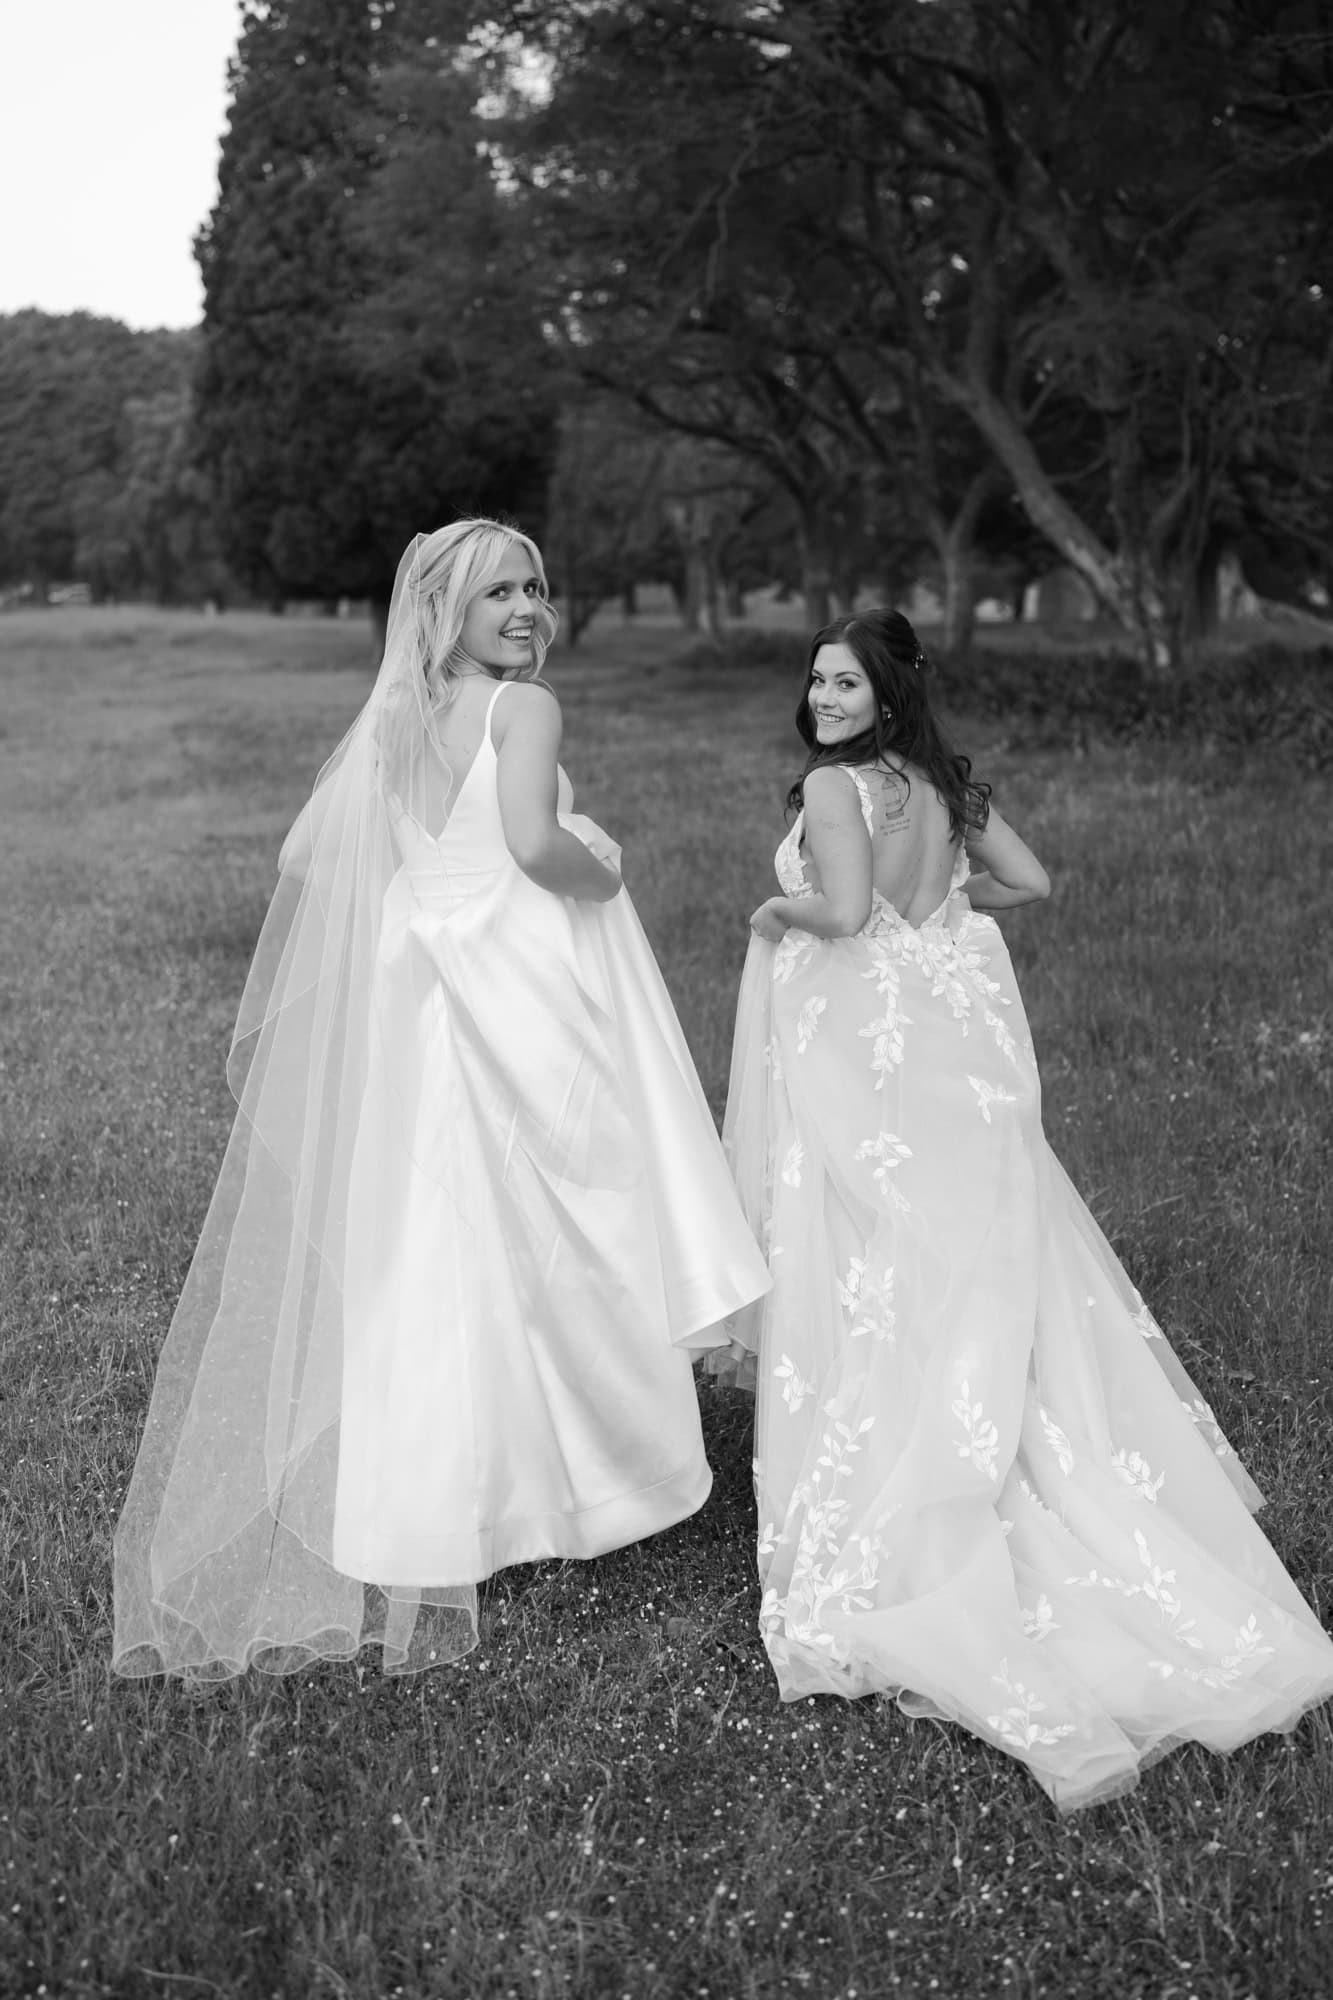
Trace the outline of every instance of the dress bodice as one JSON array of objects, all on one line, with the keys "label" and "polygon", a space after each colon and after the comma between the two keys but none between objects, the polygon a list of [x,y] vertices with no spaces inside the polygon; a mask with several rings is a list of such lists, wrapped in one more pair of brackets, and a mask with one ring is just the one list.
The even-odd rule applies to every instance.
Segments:
[{"label": "dress bodice", "polygon": [[[965,846],[960,841],[954,863],[949,890],[940,905],[918,925],[911,925],[877,890],[873,892],[871,913],[865,928],[871,930],[890,926],[922,929],[945,921],[952,900],[965,884],[971,871]],[[803,853],[804,813],[803,808],[775,854],[775,868],[782,892],[794,900],[814,894]],[[841,765],[855,784],[867,832],[873,836],[874,808],[869,788],[862,771],[855,766]]]},{"label": "dress bodice", "polygon": [[[486,712],[482,740],[462,780],[454,787],[449,815],[439,834],[430,834],[415,817],[399,805],[393,816],[394,835],[403,868],[417,894],[433,897],[447,883],[450,896],[469,893],[493,879],[511,861],[498,801],[496,752],[492,734],[494,707],[510,682],[500,682],[492,694]],[[572,810],[574,791],[565,771],[558,768],[557,812],[565,815]]]}]

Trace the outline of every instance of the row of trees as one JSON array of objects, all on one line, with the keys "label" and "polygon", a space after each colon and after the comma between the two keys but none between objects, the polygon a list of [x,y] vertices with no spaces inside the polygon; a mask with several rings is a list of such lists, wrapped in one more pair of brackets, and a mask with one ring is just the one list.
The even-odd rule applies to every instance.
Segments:
[{"label": "row of trees", "polygon": [[134,333],[119,322],[82,313],[64,316],[28,311],[0,317],[0,584],[25,583],[40,593],[53,581],[80,578],[97,598],[146,595],[168,603],[220,595],[228,588],[208,478],[196,461],[191,380],[199,343],[195,333]]},{"label": "row of trees", "polygon": [[[927,575],[941,587],[949,646],[964,647],[979,591],[1012,595],[1054,563],[1070,564],[1156,666],[1181,658],[1210,627],[1222,559],[1237,557],[1260,592],[1309,607],[1327,604],[1333,512],[1333,326],[1328,255],[1333,244],[1333,41],[1314,0],[754,0],[253,0],[245,8],[215,210],[198,243],[207,299],[190,403],[120,418],[119,456],[203,482],[228,565],[258,596],[384,595],[409,533],[460,510],[503,508],[538,526],[575,626],[596,603],[651,576],[674,582],[694,622],[708,627],[740,589],[771,579],[803,589],[812,622],[867,582],[890,594]],[[0,510],[0,561],[17,547],[8,498]],[[98,488],[83,488],[85,552]],[[160,376],[154,394],[190,394]]]},{"label": "row of trees", "polygon": [[927,553],[943,581],[950,638],[966,634],[980,557],[1030,561],[1035,537],[1073,566],[1158,666],[1181,654],[1209,624],[1221,555],[1239,549],[1254,581],[1277,596],[1324,596],[1333,523],[1333,330],[1329,254],[1333,241],[1333,41],[1322,6],[1294,0],[932,0],[517,0],[506,50],[541,49],[550,93],[536,105],[514,69],[501,141],[528,194],[532,224],[555,243],[551,304],[580,368],[673,431],[717,442],[765,471],[791,503],[807,597],[817,606],[871,561],[903,568]]}]

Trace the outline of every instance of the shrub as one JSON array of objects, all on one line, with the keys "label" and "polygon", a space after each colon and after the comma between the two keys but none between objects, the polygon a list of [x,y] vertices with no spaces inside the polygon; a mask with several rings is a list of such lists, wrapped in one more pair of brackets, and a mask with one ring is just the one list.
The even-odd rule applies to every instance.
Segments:
[{"label": "shrub", "polygon": [[[1333,770],[1333,644],[1297,652],[1270,641],[1240,653],[1219,655],[1171,676],[1152,676],[1133,657],[1110,648],[1024,654],[977,649],[966,664],[945,661],[932,668],[942,707],[965,729],[969,720],[995,723],[1015,741],[1042,747],[1086,747],[1093,741],[1166,741],[1243,748],[1260,744],[1280,745],[1302,769]],[[678,666],[685,671],[716,671],[719,665],[769,672],[789,685],[794,699],[809,642],[803,633],[738,626],[725,631],[719,642],[699,641],[680,656]]]},{"label": "shrub", "polygon": [[947,664],[937,671],[945,706],[955,713],[1011,725],[1014,737],[1043,746],[1085,746],[1091,741],[1157,740],[1247,747],[1263,743],[1282,746],[1299,766],[1309,769],[1333,769],[1333,646],[1295,653],[1271,642],[1235,655],[1217,657],[1169,677],[1150,676],[1134,659],[1112,652],[1019,656],[978,653],[967,668]]}]

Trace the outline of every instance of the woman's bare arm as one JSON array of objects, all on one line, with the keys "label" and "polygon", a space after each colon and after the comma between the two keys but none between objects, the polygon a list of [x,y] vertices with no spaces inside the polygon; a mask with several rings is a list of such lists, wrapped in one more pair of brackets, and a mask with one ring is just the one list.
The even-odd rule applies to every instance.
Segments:
[{"label": "woman's bare arm", "polygon": [[757,933],[775,942],[789,926],[826,938],[850,936],[865,927],[872,905],[872,849],[853,779],[834,766],[824,766],[810,772],[804,786],[804,837],[821,889],[810,897],[768,899],[750,919]]},{"label": "woman's bare arm", "polygon": [[964,887],[973,908],[980,910],[1015,908],[1050,896],[1050,878],[1029,847],[992,806],[983,832],[967,836],[966,847],[974,869]]},{"label": "woman's bare arm", "polygon": [[561,717],[557,699],[544,685],[517,683],[494,712],[493,731],[498,763],[498,799],[505,841],[517,866],[539,886],[555,895],[596,902],[609,901],[621,887],[620,873],[597,859],[574,834],[560,827],[556,818]]}]

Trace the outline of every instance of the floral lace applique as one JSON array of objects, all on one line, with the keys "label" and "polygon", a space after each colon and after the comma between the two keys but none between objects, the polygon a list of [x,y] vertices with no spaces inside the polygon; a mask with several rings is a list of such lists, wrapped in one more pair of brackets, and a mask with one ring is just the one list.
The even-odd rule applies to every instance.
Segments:
[{"label": "floral lace applique", "polygon": [[801,1005],[796,1025],[797,1054],[804,1054],[815,1034],[820,1018],[827,1006],[826,997],[812,996]]},{"label": "floral lace applique", "polygon": [[787,983],[813,954],[819,941],[811,933],[794,927],[787,930],[775,949],[771,975],[776,983]]},{"label": "floral lace applique", "polygon": [[872,1159],[878,1163],[874,1169],[873,1178],[885,1196],[893,1200],[890,1188],[890,1175],[903,1161],[912,1157],[911,1148],[889,1131],[881,1131],[873,1138],[865,1140],[858,1147],[854,1156],[857,1161]]},{"label": "floral lace applique", "polygon": [[1062,1723],[1049,1728],[1032,1719],[1046,1711],[1048,1704],[1018,1681],[1010,1679],[1007,1659],[1001,1661],[999,1672],[991,1680],[1011,1697],[1011,1706],[986,1718],[987,1724],[999,1733],[1004,1742],[1017,1749],[1026,1750],[1038,1745],[1053,1745],[1077,1732],[1074,1723]]},{"label": "floral lace applique", "polygon": [[875,1089],[881,1089],[890,1070],[903,1062],[905,1053],[903,1028],[911,1025],[910,1017],[902,1013],[900,1002],[901,980],[891,952],[883,939],[869,936],[865,944],[872,963],[862,976],[875,982],[878,994],[884,1002],[883,1014],[858,1031],[860,1036],[873,1041],[871,1066],[876,1078]]},{"label": "floral lace applique", "polygon": [[1027,1637],[1037,1641],[1045,1639],[1051,1632],[1059,1629],[1049,1598],[1044,1593],[1039,1595],[1035,1606],[1031,1608],[1021,1607],[1024,1633]]},{"label": "floral lace applique", "polygon": [[851,1313],[855,1311],[860,1298],[867,1266],[867,1258],[853,1256],[845,1277],[837,1281],[840,1301],[844,1311]]},{"label": "floral lace applique", "polygon": [[1210,1429],[1214,1435],[1209,1441],[1215,1456],[1220,1458],[1230,1455],[1232,1449],[1220,1428],[1211,1407],[1201,1396],[1196,1395],[1192,1400],[1181,1399],[1181,1406],[1200,1430]]},{"label": "floral lace applique", "polygon": [[1019,1475],[1015,1481],[1018,1489],[1030,1504],[1053,1519],[1060,1518],[1038,1493],[1026,1477]]},{"label": "floral lace applique", "polygon": [[1165,1338],[1161,1329],[1140,1295],[1135,1293],[1136,1308],[1133,1314],[1133,1324],[1145,1340],[1160,1339]]},{"label": "floral lace applique", "polygon": [[785,1156],[781,1170],[781,1179],[785,1185],[795,1188],[801,1185],[801,1170],[804,1160],[805,1149],[802,1141],[798,1138],[792,1142]]},{"label": "floral lace applique", "polygon": [[960,1383],[960,1396],[951,1404],[951,1412],[966,1433],[966,1442],[954,1445],[958,1456],[967,1459],[993,1482],[998,1481],[998,1470],[995,1462],[999,1449],[1000,1437],[996,1424],[985,1416],[982,1401],[971,1401],[969,1382],[965,1380]]},{"label": "floral lace applique", "polygon": [[1068,1476],[1072,1470],[1074,1462],[1074,1453],[1068,1436],[1043,1408],[1038,1411],[1047,1442],[1063,1475]]},{"label": "floral lace applique", "polygon": [[775,1379],[784,1383],[782,1394],[789,1410],[793,1415],[797,1414],[806,1400],[815,1393],[815,1383],[803,1377],[794,1361],[785,1352],[772,1372]]},{"label": "floral lace applique", "polygon": [[861,1284],[849,1331],[849,1338],[856,1339],[871,1336],[877,1342],[892,1345],[896,1338],[896,1313],[894,1301],[895,1281],[893,1269],[886,1266],[873,1282]]},{"label": "floral lace applique", "polygon": [[979,1109],[984,1120],[988,1124],[992,1123],[991,1108],[994,1104],[1015,1104],[1019,1101],[1016,1096],[1006,1090],[1001,1086],[990,1083],[969,1073],[968,1080],[977,1095]]},{"label": "floral lace applique", "polygon": [[759,1619],[766,1632],[782,1626],[790,1637],[844,1659],[847,1650],[822,1623],[825,1607],[832,1603],[842,1610],[873,1608],[868,1592],[875,1583],[884,1544],[879,1536],[857,1536],[844,1545],[843,1532],[851,1506],[837,1484],[853,1474],[852,1458],[862,1449],[860,1441],[873,1426],[874,1416],[867,1416],[855,1427],[839,1421],[825,1434],[813,1474],[793,1494],[793,1510],[803,1512],[797,1552],[785,1598],[773,1590],[766,1592]]},{"label": "floral lace applique", "polygon": [[1276,1650],[1266,1642],[1255,1616],[1252,1612],[1247,1621],[1235,1634],[1230,1652],[1220,1655],[1216,1665],[1199,1668],[1186,1667],[1160,1659],[1149,1660],[1148,1667],[1163,1679],[1177,1676],[1217,1691],[1233,1687],[1247,1669]]},{"label": "floral lace applique", "polygon": [[1139,1452],[1121,1448],[1112,1455],[1112,1466],[1121,1479],[1148,1501],[1156,1503],[1158,1493],[1165,1482],[1165,1473],[1154,1477],[1147,1461]]}]

